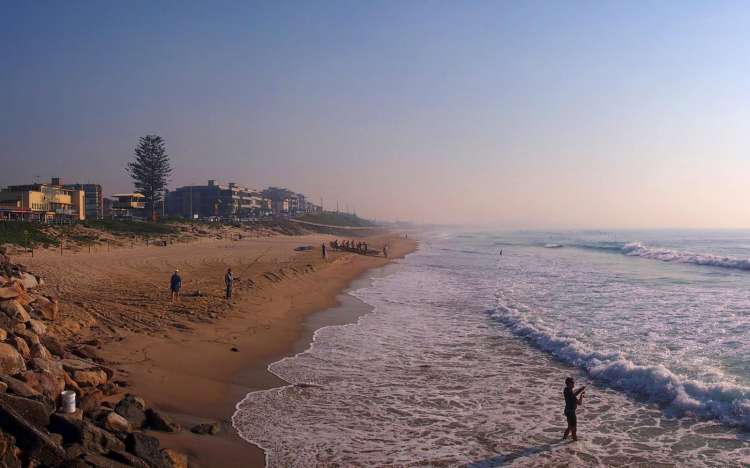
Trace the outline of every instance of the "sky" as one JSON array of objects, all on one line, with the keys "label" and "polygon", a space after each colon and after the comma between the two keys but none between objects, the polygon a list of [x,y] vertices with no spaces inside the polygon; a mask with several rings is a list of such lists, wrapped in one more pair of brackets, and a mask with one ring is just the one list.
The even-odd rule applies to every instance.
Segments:
[{"label": "sky", "polygon": [[469,223],[511,228],[750,228],[750,3],[715,1],[375,1],[159,2],[0,1],[0,186],[59,176],[65,181],[101,183],[106,194],[133,190],[125,169],[140,136],[154,132],[164,137],[174,170],[170,188],[214,180],[253,187],[284,186],[303,193],[328,209],[343,208],[369,218],[430,223]]}]

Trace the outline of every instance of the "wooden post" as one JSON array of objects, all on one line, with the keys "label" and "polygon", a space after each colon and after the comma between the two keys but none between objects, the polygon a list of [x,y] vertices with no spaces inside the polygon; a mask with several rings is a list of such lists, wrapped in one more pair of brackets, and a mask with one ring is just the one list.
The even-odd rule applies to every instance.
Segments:
[{"label": "wooden post", "polygon": [[61,238],[60,243],[60,254],[62,257],[63,253],[63,241]]},{"label": "wooden post", "polygon": [[107,243],[108,253],[110,250],[110,241],[108,238]]}]

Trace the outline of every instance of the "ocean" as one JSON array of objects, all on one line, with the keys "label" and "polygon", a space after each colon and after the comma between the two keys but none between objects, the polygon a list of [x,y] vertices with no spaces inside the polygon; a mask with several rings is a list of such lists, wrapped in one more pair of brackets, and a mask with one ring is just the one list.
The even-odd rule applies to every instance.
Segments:
[{"label": "ocean", "polygon": [[[672,231],[479,232],[447,231],[423,234],[418,250],[388,269],[374,273],[368,285],[348,292],[373,308],[353,324],[321,328],[307,351],[272,364],[269,369],[290,385],[249,394],[238,405],[232,421],[241,436],[265,449],[269,467],[355,466],[589,466],[606,465],[681,466],[750,466],[750,231]],[[560,441],[565,425],[562,392],[566,375],[589,387],[578,417],[579,442]]]}]

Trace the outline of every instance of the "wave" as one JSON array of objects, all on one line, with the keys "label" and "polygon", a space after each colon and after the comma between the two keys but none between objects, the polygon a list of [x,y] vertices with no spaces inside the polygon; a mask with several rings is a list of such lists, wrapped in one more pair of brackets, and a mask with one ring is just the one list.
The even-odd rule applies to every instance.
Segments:
[{"label": "wave", "polygon": [[622,247],[622,251],[625,255],[642,257],[661,261],[670,262],[689,263],[699,265],[738,269],[743,270],[750,270],[750,259],[745,259],[726,256],[722,256],[707,254],[698,254],[661,248],[649,248],[640,243],[636,242],[627,244]]},{"label": "wave", "polygon": [[700,254],[684,251],[673,250],[665,248],[649,247],[639,242],[626,243],[610,242],[602,242],[600,243],[586,243],[572,244],[571,246],[584,249],[600,250],[620,253],[629,256],[639,257],[666,262],[682,263],[750,271],[750,259],[716,255],[710,254]]},{"label": "wave", "polygon": [[552,243],[548,243],[543,246],[546,248],[561,248],[564,246],[561,244]]},{"label": "wave", "polygon": [[505,304],[498,298],[497,307],[489,312],[490,316],[507,327],[514,334],[528,340],[538,348],[569,364],[584,370],[595,380],[605,383],[612,387],[656,403],[678,414],[691,414],[750,429],[750,388],[728,383],[706,383],[681,377],[662,365],[639,365],[625,358],[619,353],[603,353],[594,351],[576,339],[558,336],[554,330],[541,322],[532,322],[516,309]]}]

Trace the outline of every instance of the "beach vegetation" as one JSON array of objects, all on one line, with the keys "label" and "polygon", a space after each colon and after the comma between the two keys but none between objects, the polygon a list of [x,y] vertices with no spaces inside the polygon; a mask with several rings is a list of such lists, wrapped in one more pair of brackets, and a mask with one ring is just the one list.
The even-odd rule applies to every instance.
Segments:
[{"label": "beach vegetation", "polygon": [[314,214],[308,214],[298,217],[299,220],[323,225],[349,227],[373,227],[377,225],[374,222],[360,217],[355,214],[330,211],[323,211],[325,212]]},{"label": "beach vegetation", "polygon": [[176,227],[170,223],[165,222],[151,223],[140,221],[125,221],[109,219],[103,219],[99,220],[87,220],[82,222],[83,226],[90,228],[122,235],[154,236],[174,234],[178,231]]},{"label": "beach vegetation", "polygon": [[33,245],[41,245],[45,247],[52,245],[58,245],[58,240],[54,237],[48,234],[44,229],[47,225],[29,222],[2,222],[0,225],[0,244],[11,244],[26,247]]}]

